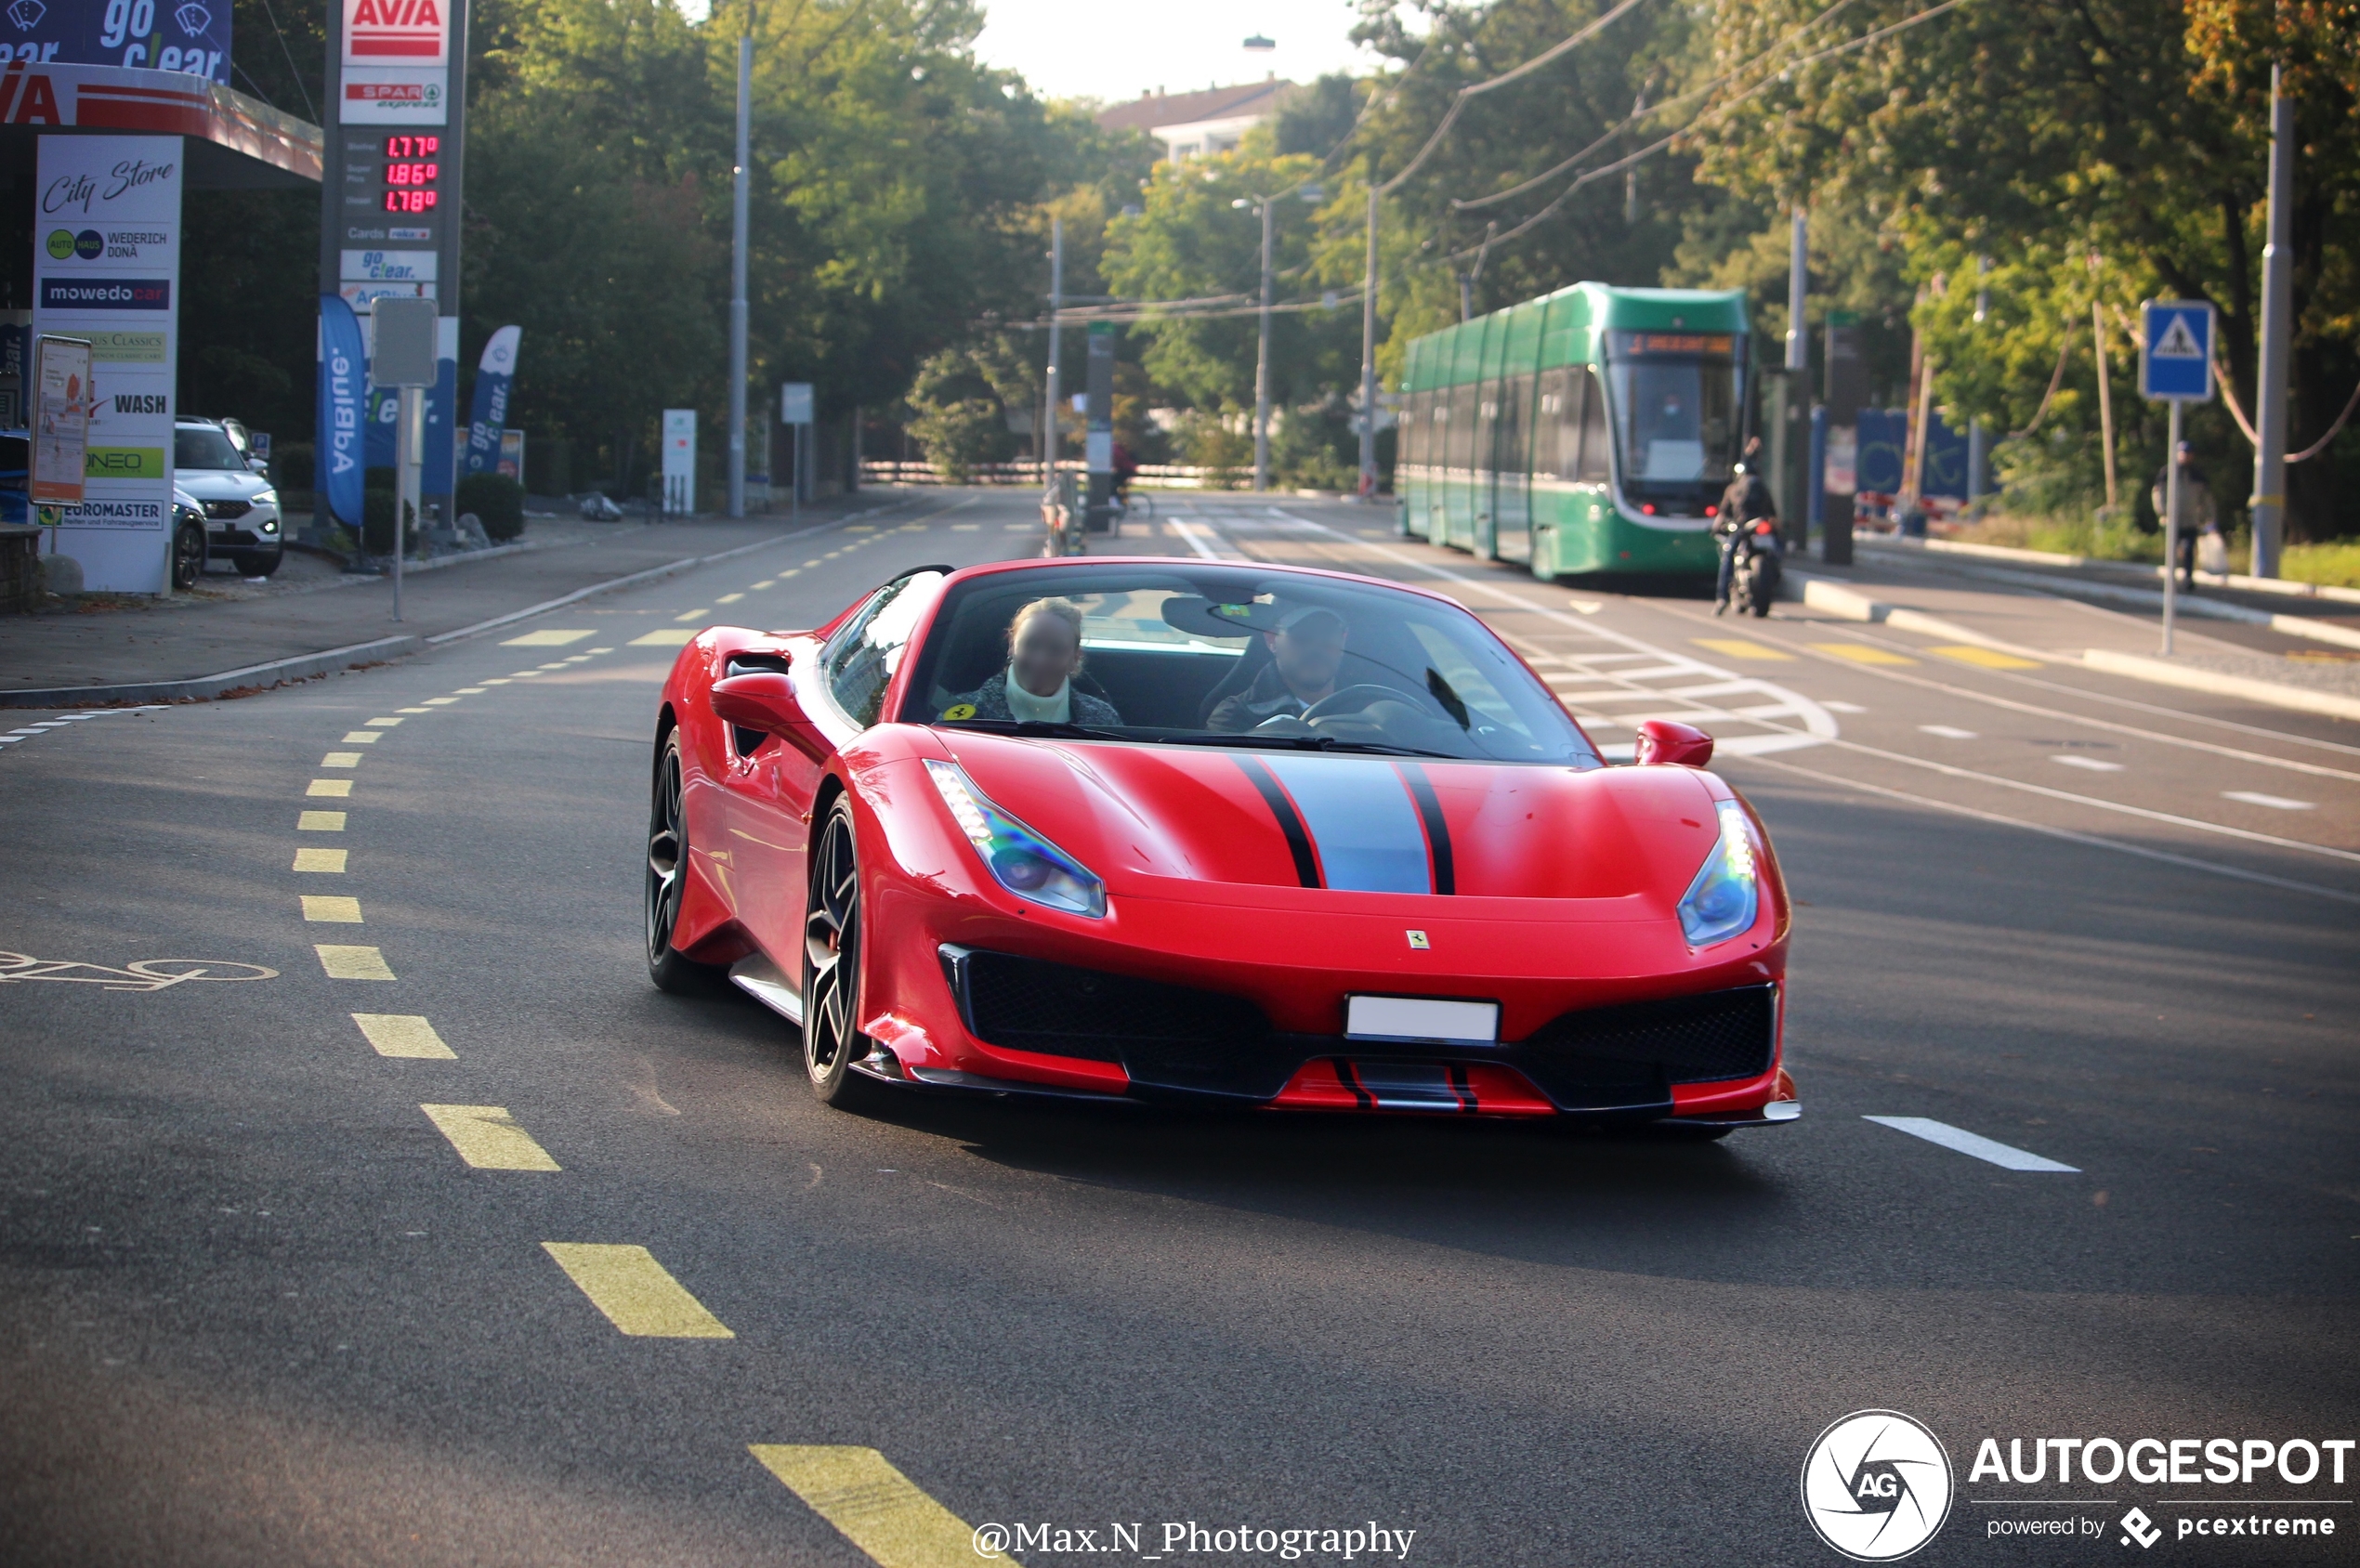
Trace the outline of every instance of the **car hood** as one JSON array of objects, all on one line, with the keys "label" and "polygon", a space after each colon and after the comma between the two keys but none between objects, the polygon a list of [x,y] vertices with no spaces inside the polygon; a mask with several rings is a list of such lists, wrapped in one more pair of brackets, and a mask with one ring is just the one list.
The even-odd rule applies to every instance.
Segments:
[{"label": "car hood", "polygon": [[937,737],[986,796],[1098,872],[1113,893],[1185,896],[1183,883],[1320,887],[1346,893],[1546,899],[1615,899],[1653,893],[1676,901],[1716,840],[1715,792],[1703,774],[1679,767],[1601,768],[1188,746],[1069,742],[937,730]]},{"label": "car hood", "polygon": [[175,482],[199,499],[220,500],[249,500],[269,486],[262,476],[249,471],[175,468]]}]

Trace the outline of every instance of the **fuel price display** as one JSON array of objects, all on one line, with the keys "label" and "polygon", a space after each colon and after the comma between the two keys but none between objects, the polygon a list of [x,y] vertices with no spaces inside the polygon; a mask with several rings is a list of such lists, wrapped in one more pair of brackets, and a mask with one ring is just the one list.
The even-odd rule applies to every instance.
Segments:
[{"label": "fuel price display", "polygon": [[439,155],[442,138],[437,136],[396,135],[384,137],[384,210],[390,213],[423,214],[439,206]]}]

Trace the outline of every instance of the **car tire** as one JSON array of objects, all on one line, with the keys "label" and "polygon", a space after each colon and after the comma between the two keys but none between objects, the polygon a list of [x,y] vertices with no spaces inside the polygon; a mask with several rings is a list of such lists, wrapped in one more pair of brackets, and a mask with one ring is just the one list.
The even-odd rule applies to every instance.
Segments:
[{"label": "car tire", "polygon": [[676,727],[656,750],[652,781],[644,897],[645,941],[649,978],[660,990],[677,995],[706,994],[716,988],[721,970],[688,959],[672,947],[690,858],[684,805],[682,749]]},{"label": "car tire", "polygon": [[171,581],[175,591],[186,592],[191,590],[201,579],[207,557],[205,531],[202,525],[191,521],[183,524],[176,533],[171,562]]},{"label": "car tire", "polygon": [[813,1091],[822,1103],[846,1110],[874,1103],[876,1084],[852,1065],[868,1055],[872,1044],[859,1029],[862,904],[854,817],[848,798],[837,797],[812,845],[802,982],[804,1063]]},{"label": "car tire", "polygon": [[232,556],[232,564],[243,577],[268,577],[275,573],[282,564],[284,552],[282,548],[266,553],[241,553]]}]

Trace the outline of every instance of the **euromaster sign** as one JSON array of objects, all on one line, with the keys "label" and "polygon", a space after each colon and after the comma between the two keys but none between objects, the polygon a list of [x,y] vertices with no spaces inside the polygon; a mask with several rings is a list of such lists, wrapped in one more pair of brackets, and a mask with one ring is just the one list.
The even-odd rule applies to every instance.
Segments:
[{"label": "euromaster sign", "polygon": [[85,502],[63,513],[56,549],[80,562],[89,589],[153,594],[164,588],[172,484],[173,402],[177,366],[176,306],[184,144],[179,137],[42,137],[33,202],[34,332],[89,340],[94,347]]}]

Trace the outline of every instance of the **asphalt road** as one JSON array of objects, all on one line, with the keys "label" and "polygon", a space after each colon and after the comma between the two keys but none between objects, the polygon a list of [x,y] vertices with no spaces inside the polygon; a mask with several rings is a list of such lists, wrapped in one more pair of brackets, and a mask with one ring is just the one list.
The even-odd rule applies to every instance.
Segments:
[{"label": "asphalt road", "polygon": [[[2175,1561],[2343,1561],[2360,1555],[2360,1460],[2336,1483],[2023,1484],[1968,1475],[1983,1438],[2359,1438],[2360,1113],[2360,738],[2346,725],[2058,671],[1979,664],[1907,634],[1788,615],[1734,626],[1694,599],[1554,587],[1391,536],[1385,519],[1339,505],[1169,502],[1133,548],[1338,563],[1450,591],[1514,638],[1609,747],[1643,714],[1691,715],[1724,738],[1724,770],[1762,809],[1800,902],[1786,1039],[1804,1119],[1703,1146],[1429,1121],[1147,1116],[927,1101],[866,1119],[813,1102],[784,1025],[744,1000],[666,998],[645,981],[638,911],[651,702],[677,634],[714,621],[810,625],[902,566],[1030,553],[1029,495],[956,491],[566,609],[413,660],[236,701],[58,722],[1,748],[13,852],[0,859],[0,1554],[14,1563],[909,1563],[964,1524],[1095,1531],[1016,1552],[1023,1561],[1284,1561],[1279,1551],[1192,1548],[1184,1527],[1386,1531],[1376,1558],[1441,1564],[1831,1563],[1797,1499],[1805,1450],[1847,1411],[1898,1409],[1941,1435],[1959,1500],[1921,1562],[2053,1562],[2129,1556],[2115,1522],[2136,1504]],[[2181,1520],[2333,1518],[2333,1538],[2181,1538]],[[2072,1169],[2017,1169],[1867,1117],[1922,1117]],[[1999,1522],[2100,1521],[2103,1535],[2026,1537]]]}]

